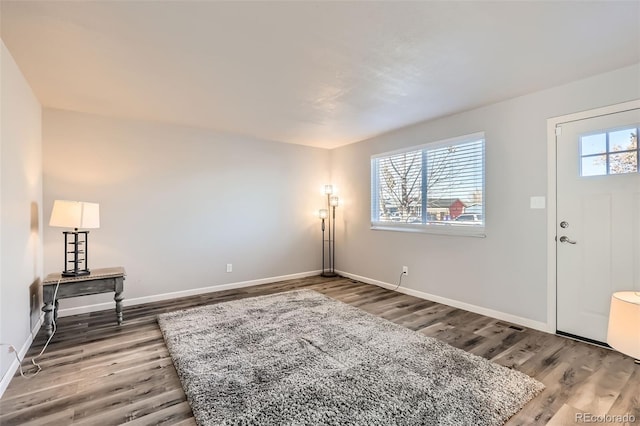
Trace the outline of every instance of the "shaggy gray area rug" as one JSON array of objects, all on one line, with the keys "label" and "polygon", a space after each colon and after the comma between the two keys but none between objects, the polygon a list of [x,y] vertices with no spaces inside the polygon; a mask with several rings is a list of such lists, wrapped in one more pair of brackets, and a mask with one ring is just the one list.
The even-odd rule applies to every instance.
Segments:
[{"label": "shaggy gray area rug", "polygon": [[159,315],[158,321],[198,425],[501,425],[544,388],[542,384],[526,375],[491,362],[385,320],[311,290],[299,290],[227,302]]}]

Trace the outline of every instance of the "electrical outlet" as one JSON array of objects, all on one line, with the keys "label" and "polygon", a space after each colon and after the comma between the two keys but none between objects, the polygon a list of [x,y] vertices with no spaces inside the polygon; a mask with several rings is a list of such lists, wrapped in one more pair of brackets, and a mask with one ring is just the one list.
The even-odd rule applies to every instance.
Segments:
[{"label": "electrical outlet", "polygon": [[226,265],[226,272],[228,273],[232,272],[233,268],[232,264],[230,263]]},{"label": "electrical outlet", "polygon": [[403,266],[402,269],[402,274],[406,276],[408,276],[408,266]]},{"label": "electrical outlet", "polygon": [[7,351],[8,353],[17,352],[12,344],[4,343],[0,343],[0,346],[4,346],[8,347]]}]

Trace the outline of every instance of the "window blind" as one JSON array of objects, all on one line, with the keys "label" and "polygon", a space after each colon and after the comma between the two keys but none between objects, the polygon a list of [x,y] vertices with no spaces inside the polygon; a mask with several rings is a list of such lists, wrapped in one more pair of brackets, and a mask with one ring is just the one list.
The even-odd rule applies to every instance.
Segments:
[{"label": "window blind", "polygon": [[437,142],[401,151],[373,156],[371,160],[371,225],[383,225],[387,227],[419,227],[444,225],[456,227],[484,227],[484,150],[485,142],[483,133]]}]

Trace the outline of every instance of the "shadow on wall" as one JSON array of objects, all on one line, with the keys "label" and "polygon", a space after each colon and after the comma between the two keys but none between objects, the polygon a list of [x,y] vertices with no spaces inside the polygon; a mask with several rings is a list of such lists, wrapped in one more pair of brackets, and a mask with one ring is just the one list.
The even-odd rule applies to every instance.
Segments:
[{"label": "shadow on wall", "polygon": [[29,287],[29,291],[30,321],[30,330],[33,330],[36,326],[40,318],[41,314],[42,299],[41,290],[41,280],[39,276]]},{"label": "shadow on wall", "polygon": [[30,229],[32,234],[38,234],[40,229],[39,226],[39,214],[38,203],[36,202],[31,202],[30,217],[31,218],[30,223]]},{"label": "shadow on wall", "polygon": [[[32,259],[39,259],[40,234],[39,217],[39,207],[37,202],[31,202],[30,209],[30,237],[32,244],[33,251],[32,255]],[[38,266],[39,262],[35,261],[33,264],[33,276],[39,276]]]},{"label": "shadow on wall", "polygon": [[[40,318],[41,314],[40,307],[42,306],[41,287],[41,278],[38,269],[39,262],[33,262],[35,280],[29,287],[29,294],[30,330],[33,330]],[[30,209],[30,237],[36,241],[33,245],[33,259],[39,259],[40,255],[39,251],[40,229],[40,225],[39,206],[37,202],[31,202]]]}]

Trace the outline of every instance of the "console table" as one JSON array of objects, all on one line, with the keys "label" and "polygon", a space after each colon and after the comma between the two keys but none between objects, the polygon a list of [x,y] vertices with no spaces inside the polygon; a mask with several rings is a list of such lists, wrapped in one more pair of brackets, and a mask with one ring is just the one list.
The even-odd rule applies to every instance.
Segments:
[{"label": "console table", "polygon": [[[54,273],[47,275],[43,282],[43,299],[44,305],[42,309],[45,315],[44,320],[44,325],[48,337],[53,333],[52,326],[53,321],[57,320],[58,312],[59,299],[103,293],[114,292],[115,307],[118,325],[122,324],[123,320],[122,308],[123,294],[123,284],[125,276],[125,271],[123,267],[92,269],[89,275],[73,277],[62,277],[60,273]],[[59,287],[54,301],[54,293],[59,281]]]}]

